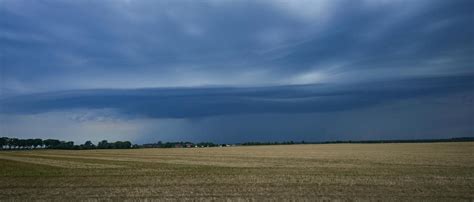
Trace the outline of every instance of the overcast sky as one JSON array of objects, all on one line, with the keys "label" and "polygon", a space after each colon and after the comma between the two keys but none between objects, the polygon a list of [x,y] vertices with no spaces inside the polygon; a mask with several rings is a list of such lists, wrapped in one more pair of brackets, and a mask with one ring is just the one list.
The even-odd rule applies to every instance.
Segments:
[{"label": "overcast sky", "polygon": [[0,136],[56,138],[81,142],[88,140],[131,140],[138,143],[181,140],[226,142],[304,140],[308,141],[352,139],[443,138],[474,135],[474,0],[368,0],[244,1],[206,0],[200,1],[104,0],[98,1],[40,0],[36,1],[0,0]]}]

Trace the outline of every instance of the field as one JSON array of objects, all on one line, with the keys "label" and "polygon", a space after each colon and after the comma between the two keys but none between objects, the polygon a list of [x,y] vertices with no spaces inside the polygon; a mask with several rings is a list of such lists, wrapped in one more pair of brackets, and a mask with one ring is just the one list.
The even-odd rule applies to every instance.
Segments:
[{"label": "field", "polygon": [[68,200],[108,199],[113,200],[136,199],[157,199],[180,200],[188,199],[207,200],[211,199],[260,200],[306,199],[369,200],[461,200],[470,201],[474,200],[474,142],[462,143],[366,144],[289,145],[285,146],[258,146],[215,148],[137,149],[121,150],[84,150],[80,151],[64,150],[0,151],[0,200],[43,200],[47,199]]}]

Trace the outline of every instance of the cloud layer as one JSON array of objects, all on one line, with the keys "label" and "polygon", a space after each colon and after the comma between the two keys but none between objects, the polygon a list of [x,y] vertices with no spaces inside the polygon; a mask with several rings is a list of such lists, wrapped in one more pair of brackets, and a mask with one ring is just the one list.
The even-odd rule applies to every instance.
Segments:
[{"label": "cloud layer", "polygon": [[2,91],[9,94],[87,88],[134,88],[180,86],[225,85],[237,86],[302,84],[328,82],[355,81],[416,76],[472,73],[473,32],[472,1],[467,0],[441,1],[343,1],[242,1],[176,1],[37,1],[33,2],[2,0],[1,40],[2,48]]},{"label": "cloud layer", "polygon": [[147,89],[113,90],[82,90],[35,94],[14,97],[0,100],[0,106],[9,106],[0,108],[0,113],[31,114],[74,109],[114,109],[125,115],[148,118],[189,118],[224,115],[270,113],[302,113],[331,112],[361,108],[404,99],[431,96],[435,95],[444,96],[460,92],[462,93],[471,92],[474,87],[474,74],[464,76],[442,77],[363,83],[357,85],[331,84],[297,85],[288,86],[232,88],[169,88]]}]

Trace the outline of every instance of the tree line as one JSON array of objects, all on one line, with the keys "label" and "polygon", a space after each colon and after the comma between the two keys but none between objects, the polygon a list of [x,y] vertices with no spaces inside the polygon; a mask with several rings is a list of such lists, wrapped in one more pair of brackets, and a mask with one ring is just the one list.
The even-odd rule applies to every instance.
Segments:
[{"label": "tree line", "polygon": [[356,144],[361,143],[365,144],[380,143],[425,143],[448,142],[470,142],[474,141],[474,137],[454,137],[456,138],[436,139],[404,139],[382,140],[348,140],[326,141],[318,141],[314,142],[302,141],[298,142],[298,141],[268,142],[247,142],[236,145],[248,146],[261,145],[281,145],[304,144],[340,144],[344,143],[345,144],[349,143]]},{"label": "tree line", "polygon": [[118,149],[141,148],[181,148],[204,147],[224,147],[236,145],[244,146],[259,145],[281,145],[304,144],[328,144],[351,143],[421,143],[444,142],[465,142],[474,141],[474,137],[461,137],[445,139],[423,139],[401,140],[358,140],[332,141],[310,142],[303,141],[263,142],[249,142],[239,143],[231,145],[227,144],[218,144],[210,142],[193,143],[191,142],[164,142],[158,141],[157,143],[145,144],[141,145],[133,144],[129,141],[123,141],[109,142],[105,140],[100,141],[97,145],[93,144],[91,141],[87,141],[83,144],[75,145],[73,141],[63,141],[55,139],[48,139],[44,140],[39,138],[31,139],[25,139],[2,137],[0,140],[0,150],[36,149],[72,149],[76,150],[95,149]]},{"label": "tree line", "polygon": [[138,145],[134,145],[129,141],[123,141],[109,142],[106,140],[101,141],[96,145],[91,142],[92,141],[87,141],[83,144],[75,145],[73,141],[63,141],[55,139],[48,139],[44,140],[39,138],[31,139],[22,139],[16,138],[2,137],[0,140],[0,149],[6,150],[29,149],[74,149],[78,150],[89,149],[121,149],[138,148]]},{"label": "tree line", "polygon": [[210,142],[202,142],[198,143],[186,142],[183,141],[179,142],[165,142],[159,141],[155,143],[144,144],[140,147],[147,148],[184,148],[203,147],[208,147],[229,146],[225,144],[217,144]]}]

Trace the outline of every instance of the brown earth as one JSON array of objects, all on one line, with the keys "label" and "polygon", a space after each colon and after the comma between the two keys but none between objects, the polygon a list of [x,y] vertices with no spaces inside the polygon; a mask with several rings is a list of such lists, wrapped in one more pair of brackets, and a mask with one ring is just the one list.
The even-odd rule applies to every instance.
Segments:
[{"label": "brown earth", "polygon": [[217,148],[138,149],[120,150],[85,150],[81,151],[63,150],[0,151],[0,200],[100,200],[104,199],[117,200],[133,199],[204,200],[286,200],[290,199],[311,200],[417,200],[461,200],[474,201],[474,142],[463,143],[358,144],[297,145],[275,146],[256,146]]}]

